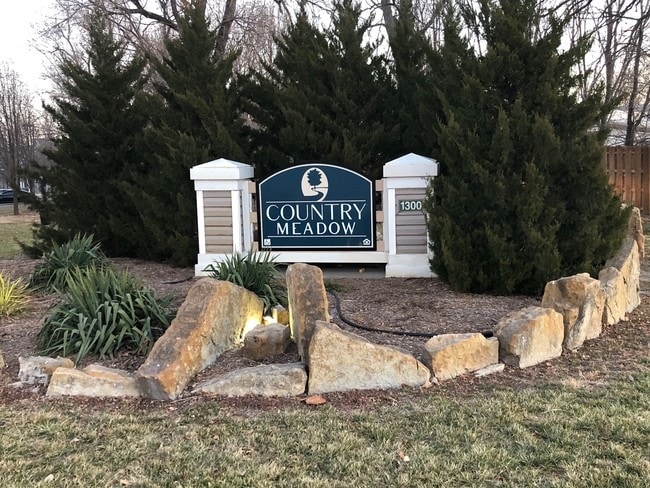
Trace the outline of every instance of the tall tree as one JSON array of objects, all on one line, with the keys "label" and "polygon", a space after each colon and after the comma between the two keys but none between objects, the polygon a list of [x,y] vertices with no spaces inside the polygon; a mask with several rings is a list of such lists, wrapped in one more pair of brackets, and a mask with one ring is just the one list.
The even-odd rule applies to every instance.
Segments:
[{"label": "tall tree", "polygon": [[181,265],[192,264],[198,249],[198,241],[195,191],[189,176],[189,169],[198,164],[221,157],[241,161],[245,157],[239,138],[243,121],[237,108],[237,87],[232,78],[233,56],[222,58],[216,50],[217,31],[212,29],[206,17],[205,1],[188,2],[178,21],[178,36],[167,38],[165,42],[166,53],[161,60],[154,59],[154,66],[160,81],[154,85],[161,103],[156,113],[153,129],[147,138],[150,151],[148,164],[142,171],[131,176],[125,184],[148,232],[141,236],[140,245],[144,256]]},{"label": "tall tree", "polygon": [[412,152],[429,156],[436,149],[436,139],[433,129],[435,121],[439,116],[440,104],[437,93],[440,88],[436,81],[442,81],[441,66],[433,67],[435,51],[425,36],[417,29],[411,0],[403,0],[400,4],[400,14],[394,25],[394,29],[390,44],[392,54],[391,79],[392,89],[385,95],[386,122],[389,135],[384,140],[384,152],[390,159]]},{"label": "tall tree", "polygon": [[50,164],[41,166],[35,171],[46,184],[45,199],[36,203],[37,208],[50,219],[51,225],[41,226],[36,232],[37,241],[46,246],[50,239],[65,240],[80,232],[92,233],[101,241],[106,253],[118,255],[132,255],[135,251],[131,242],[117,233],[123,222],[138,220],[137,216],[121,188],[121,181],[125,174],[140,164],[142,157],[142,134],[148,122],[145,99],[142,89],[145,82],[143,75],[144,61],[138,58],[127,59],[123,44],[115,40],[104,17],[97,12],[89,21],[87,53],[90,67],[67,58],[59,67],[64,79],[64,95],[54,99],[54,103],[45,107],[58,129],[52,146],[44,150]]},{"label": "tall tree", "polygon": [[[445,116],[438,131],[440,150],[441,175],[435,179],[428,202],[430,236],[434,253],[432,268],[456,289],[479,292],[540,294],[549,278],[581,272],[595,273],[619,246],[626,223],[626,213],[608,186],[601,162],[604,133],[592,130],[610,108],[597,92],[583,100],[578,100],[579,77],[573,74],[573,69],[589,48],[586,39],[564,53],[560,49],[565,22],[540,10],[535,0],[501,0],[497,3],[481,0],[478,17],[485,55],[475,54],[476,62],[465,65],[455,91],[444,95]],[[462,53],[447,52],[446,63],[458,66],[457,59],[472,51],[469,46],[458,45]]]},{"label": "tall tree", "polygon": [[[7,65],[1,65],[0,70],[0,176],[15,190],[21,189],[20,173],[29,168],[30,161],[34,158],[36,140],[36,129],[37,119],[31,96],[15,71]],[[19,213],[18,198],[18,193],[15,191],[13,203],[15,215]]]},{"label": "tall tree", "polygon": [[374,47],[365,43],[364,39],[370,27],[369,22],[361,20],[361,8],[350,0],[344,0],[336,4],[331,28],[324,32],[311,22],[303,8],[289,29],[277,42],[277,54],[272,65],[267,65],[264,73],[255,76],[255,83],[250,85],[246,110],[253,117],[252,134],[259,176],[264,176],[280,168],[306,160],[339,163],[376,177],[382,155],[377,148],[382,137],[383,109],[380,98],[385,89],[381,82],[387,78],[383,61],[373,55]]}]

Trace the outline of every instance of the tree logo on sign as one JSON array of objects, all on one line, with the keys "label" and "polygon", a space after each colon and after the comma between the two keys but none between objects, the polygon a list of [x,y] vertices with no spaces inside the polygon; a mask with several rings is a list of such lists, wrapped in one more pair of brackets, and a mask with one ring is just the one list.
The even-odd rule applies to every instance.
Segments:
[{"label": "tree logo on sign", "polygon": [[313,167],[306,170],[301,179],[301,187],[302,193],[308,200],[317,201],[321,201],[325,199],[329,189],[329,185],[327,175],[319,168]]}]

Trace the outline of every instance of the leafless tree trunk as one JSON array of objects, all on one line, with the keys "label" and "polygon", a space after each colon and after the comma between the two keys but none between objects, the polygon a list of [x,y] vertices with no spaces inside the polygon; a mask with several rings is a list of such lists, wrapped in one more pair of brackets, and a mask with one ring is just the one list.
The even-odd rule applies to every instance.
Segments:
[{"label": "leafless tree trunk", "polygon": [[[650,65],[648,58],[650,46],[644,32],[648,28],[650,12],[650,0],[606,0],[605,3],[597,2],[590,2],[579,12],[573,25],[572,40],[577,40],[580,36],[593,34],[595,42],[592,51],[585,60],[582,66],[583,81],[582,94],[586,95],[603,83],[605,100],[610,103],[617,103],[619,108],[608,118],[601,121],[601,128],[612,127],[611,143],[637,144],[644,139],[638,132],[640,125],[648,119],[648,111],[650,80]],[[646,142],[650,134],[645,134]]]},{"label": "leafless tree trunk", "polygon": [[31,97],[23,83],[19,79],[17,73],[5,64],[0,70],[0,172],[14,190],[14,213],[19,214],[18,199],[18,192],[21,188],[20,181],[20,171],[26,167],[34,156],[35,136],[35,115]]}]

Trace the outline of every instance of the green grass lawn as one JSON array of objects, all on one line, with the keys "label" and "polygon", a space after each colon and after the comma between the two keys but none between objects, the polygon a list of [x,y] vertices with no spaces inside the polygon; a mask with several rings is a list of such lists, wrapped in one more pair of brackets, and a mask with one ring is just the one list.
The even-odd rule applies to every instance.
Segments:
[{"label": "green grass lawn", "polygon": [[279,486],[317,487],[448,486],[648,487],[650,482],[650,373],[646,372],[628,380],[596,389],[549,386],[517,391],[506,388],[465,398],[450,399],[432,392],[391,407],[379,407],[370,411],[341,409],[334,406],[308,407],[296,402],[296,407],[282,412],[241,410],[220,406],[218,400],[187,407],[162,404],[152,411],[141,411],[128,403],[103,409],[85,409],[83,404],[67,400],[32,405],[0,406],[0,486],[112,486],[169,487],[184,486],[272,487]]},{"label": "green grass lawn", "polygon": [[32,234],[31,230],[32,224],[36,218],[34,214],[29,212],[29,210],[24,204],[20,204],[20,216],[13,217],[13,206],[9,205],[4,205],[0,206],[0,217],[11,217],[11,222],[0,222],[0,259],[12,259],[22,255],[22,251],[17,241],[28,243],[32,243]]},{"label": "green grass lawn", "polygon": [[17,241],[29,243],[32,241],[31,222],[24,221],[20,222],[0,223],[0,259],[12,259],[22,255],[22,251]]}]

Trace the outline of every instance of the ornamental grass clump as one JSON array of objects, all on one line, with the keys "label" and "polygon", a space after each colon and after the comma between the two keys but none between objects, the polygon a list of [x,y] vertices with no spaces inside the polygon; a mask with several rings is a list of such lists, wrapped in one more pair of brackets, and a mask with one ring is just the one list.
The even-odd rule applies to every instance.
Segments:
[{"label": "ornamental grass clump", "polygon": [[138,280],[124,271],[118,272],[108,267],[92,265],[85,268],[72,270],[66,280],[65,291],[62,295],[62,300],[50,310],[36,338],[41,354],[66,356],[75,354],[77,362],[87,355],[97,355],[101,358],[107,356],[112,357],[118,350],[127,350],[143,355],[148,353],[157,338],[161,336],[168,327],[173,316],[169,309],[171,298],[156,298],[153,291],[142,286]]},{"label": "ornamental grass clump", "polygon": [[246,289],[254,293],[263,301],[266,310],[274,305],[279,304],[287,306],[286,287],[278,273],[276,259],[267,252],[254,252],[250,251],[246,254],[234,253],[226,257],[223,261],[208,265],[205,269],[211,278],[230,282]]},{"label": "ornamental grass clump", "polygon": [[27,284],[23,283],[21,278],[14,280],[6,274],[0,273],[0,316],[7,317],[15,316],[23,312],[26,306],[29,301],[29,297],[27,289]]},{"label": "ornamental grass clump", "polygon": [[72,273],[79,269],[83,269],[89,266],[102,266],[106,264],[107,260],[101,248],[100,243],[95,241],[93,235],[78,234],[72,239],[62,244],[53,243],[51,250],[43,254],[43,262],[37,266],[30,279],[29,286],[34,289],[49,292],[64,291]]}]

